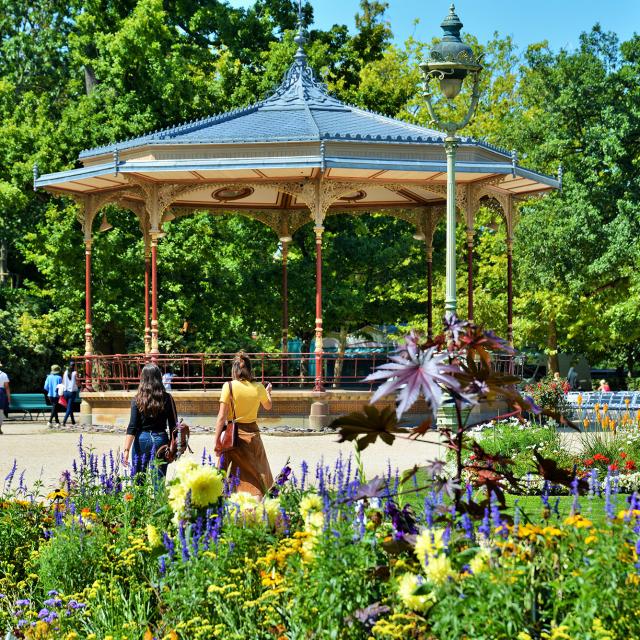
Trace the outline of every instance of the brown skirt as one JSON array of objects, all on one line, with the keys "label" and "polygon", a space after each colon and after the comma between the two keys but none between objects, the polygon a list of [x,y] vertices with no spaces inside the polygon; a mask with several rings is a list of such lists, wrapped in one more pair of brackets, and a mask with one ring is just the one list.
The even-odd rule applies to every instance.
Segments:
[{"label": "brown skirt", "polygon": [[252,423],[237,423],[238,428],[239,442],[237,447],[223,455],[223,468],[228,471],[231,466],[230,476],[235,476],[239,473],[239,484],[235,490],[239,492],[248,492],[261,498],[273,484],[273,478],[257,423]]}]

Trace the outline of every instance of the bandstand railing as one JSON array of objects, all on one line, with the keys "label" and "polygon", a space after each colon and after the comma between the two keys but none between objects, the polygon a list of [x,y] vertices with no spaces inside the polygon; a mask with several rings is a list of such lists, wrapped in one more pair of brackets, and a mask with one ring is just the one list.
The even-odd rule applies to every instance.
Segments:
[{"label": "bandstand railing", "polygon": [[[140,379],[140,373],[145,364],[155,362],[163,372],[171,371],[174,375],[171,384],[173,391],[198,390],[202,391],[219,389],[231,377],[231,368],[235,353],[207,353],[181,354],[125,354],[81,356],[76,359],[83,388],[99,392],[110,391],[127,391],[136,389]],[[265,384],[269,382],[277,389],[313,389],[315,381],[316,353],[276,353],[260,352],[248,354],[252,361],[255,379]],[[363,381],[375,368],[388,361],[389,351],[369,352],[351,352],[347,350],[344,355],[334,352],[324,352],[322,360],[323,366],[322,377],[326,389],[371,390],[373,385]],[[521,362],[511,357],[493,356],[493,364],[497,370],[521,375]],[[91,380],[84,380],[84,371],[89,363],[91,366]]]}]

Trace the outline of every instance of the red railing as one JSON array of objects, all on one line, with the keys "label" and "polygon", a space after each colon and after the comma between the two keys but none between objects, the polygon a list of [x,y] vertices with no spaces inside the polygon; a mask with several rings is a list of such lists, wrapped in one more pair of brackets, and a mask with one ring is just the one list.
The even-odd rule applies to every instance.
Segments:
[{"label": "red railing", "polygon": [[[225,353],[202,353],[198,354],[131,354],[80,356],[76,358],[80,377],[84,378],[84,368],[88,362],[91,366],[91,387],[94,391],[133,390],[137,388],[143,366],[153,360],[163,372],[171,371],[174,375],[171,384],[173,390],[205,390],[218,389],[231,377],[231,367],[235,354]],[[316,353],[253,353],[247,355],[251,357],[255,379],[264,383],[271,382],[274,388],[289,389],[313,389],[315,379]],[[323,369],[322,374],[325,388],[371,390],[372,384],[363,381],[375,368],[388,361],[389,352],[346,352],[344,356],[333,352],[323,353]],[[521,375],[522,363],[516,358],[500,356],[494,358],[494,365],[497,370]]]},{"label": "red railing", "polygon": [[[76,361],[80,366],[80,376],[83,377],[85,363],[91,363],[91,386],[95,391],[130,390],[137,388],[142,368],[149,362],[155,362],[164,373],[170,371],[174,374],[171,384],[173,390],[200,390],[219,389],[231,376],[231,367],[235,354],[202,353],[198,354],[130,354],[79,356]],[[262,383],[270,382],[276,388],[312,389],[315,381],[316,353],[253,353],[249,355],[252,361],[254,377]],[[362,380],[377,367],[388,360],[387,352],[357,355],[348,353],[343,357],[336,353],[324,353],[323,358],[323,379],[326,388],[361,389],[370,389],[371,385]]]}]

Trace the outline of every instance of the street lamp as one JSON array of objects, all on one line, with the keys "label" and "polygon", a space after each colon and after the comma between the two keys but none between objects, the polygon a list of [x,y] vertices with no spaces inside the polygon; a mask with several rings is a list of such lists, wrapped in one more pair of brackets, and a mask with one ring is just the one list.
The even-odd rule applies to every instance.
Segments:
[{"label": "street lamp", "polygon": [[[480,95],[480,73],[482,69],[481,58],[475,58],[471,47],[463,42],[460,37],[460,32],[463,26],[452,3],[449,13],[441,25],[444,35],[440,43],[433,47],[427,60],[419,65],[425,77],[424,92],[429,113],[436,126],[445,131],[445,147],[447,159],[447,219],[446,242],[446,285],[445,312],[447,316],[455,313],[457,307],[456,284],[456,190],[455,165],[458,140],[456,133],[469,123],[476,109]],[[437,79],[446,99],[452,101],[460,94],[464,79],[471,74],[473,85],[471,103],[464,119],[458,122],[446,122],[437,117],[432,100],[431,81]]]}]

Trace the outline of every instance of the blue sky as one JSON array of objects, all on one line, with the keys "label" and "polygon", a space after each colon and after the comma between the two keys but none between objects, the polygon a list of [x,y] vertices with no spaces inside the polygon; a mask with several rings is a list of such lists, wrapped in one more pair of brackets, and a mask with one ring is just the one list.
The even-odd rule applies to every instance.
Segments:
[{"label": "blue sky", "polygon": [[[526,0],[456,0],[456,9],[465,26],[464,30],[474,34],[482,41],[488,40],[496,29],[501,35],[511,34],[520,49],[531,43],[547,39],[553,48],[573,47],[577,44],[579,33],[589,29],[598,21],[605,29],[616,32],[622,40],[628,39],[635,31],[640,33],[640,0]],[[441,33],[439,25],[448,11],[450,0],[390,0],[387,15],[397,40],[401,41],[414,33],[419,40],[427,40]],[[326,29],[336,22],[353,27],[353,17],[359,6],[359,0],[312,0],[316,25]],[[248,6],[254,3],[250,0],[229,0],[232,6]],[[416,28],[413,23],[416,18],[421,19]]]}]

